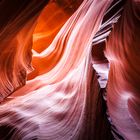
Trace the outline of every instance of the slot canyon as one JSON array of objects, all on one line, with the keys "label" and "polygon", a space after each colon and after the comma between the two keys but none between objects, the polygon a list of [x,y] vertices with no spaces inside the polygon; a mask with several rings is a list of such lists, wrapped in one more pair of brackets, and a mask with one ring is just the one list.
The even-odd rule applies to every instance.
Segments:
[{"label": "slot canyon", "polygon": [[0,0],[0,140],[140,140],[140,61],[140,0]]}]

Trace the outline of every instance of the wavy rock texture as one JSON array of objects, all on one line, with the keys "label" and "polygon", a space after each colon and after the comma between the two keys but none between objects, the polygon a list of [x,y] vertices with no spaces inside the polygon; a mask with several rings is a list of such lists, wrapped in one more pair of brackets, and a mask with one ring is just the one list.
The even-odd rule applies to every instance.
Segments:
[{"label": "wavy rock texture", "polygon": [[[5,130],[1,135],[1,139],[8,138],[17,140],[18,139],[22,139],[26,140],[33,139],[38,139],[53,140],[58,139],[62,140],[71,139],[84,139],[80,135],[82,131],[84,131],[83,125],[86,124],[85,115],[86,115],[85,111],[87,99],[87,94],[89,94],[88,88],[91,80],[90,81],[88,77],[89,71],[89,56],[91,48],[91,43],[93,37],[97,31],[101,23],[104,13],[112,1],[105,2],[107,1],[89,0],[90,1],[85,0],[78,9],[68,20],[56,36],[51,44],[47,49],[40,53],[35,53],[33,57],[37,59],[43,59],[48,62],[45,69],[41,67],[39,62],[37,69],[40,75],[32,80],[28,81],[26,85],[18,90],[12,94],[9,98],[13,98],[12,100],[1,105],[0,110],[0,117],[1,131]],[[55,63],[52,68],[48,72],[49,62],[49,58],[51,63]],[[96,79],[94,80],[97,86],[98,87]],[[95,90],[95,93],[98,93],[98,90]],[[7,136],[5,132],[9,134]],[[94,9],[96,5],[96,10]]]},{"label": "wavy rock texture", "polygon": [[[3,12],[9,1],[11,4],[11,9],[7,10],[6,16],[1,15],[0,38],[1,42],[0,47],[1,51],[0,55],[1,59],[6,61],[0,61],[0,89],[1,101],[7,97],[0,105],[0,140],[91,140],[110,140],[114,139],[111,133],[109,121],[114,125],[116,130],[124,139],[133,140],[139,140],[140,134],[139,90],[139,41],[140,35],[139,21],[140,5],[139,1],[128,0],[125,4],[122,0],[117,1],[109,0],[108,1],[94,0],[75,1],[71,0],[60,0],[50,1],[47,6],[47,0],[40,1],[36,0],[30,1],[20,1],[13,0],[16,2],[13,6],[11,0],[5,0],[0,3],[0,10]],[[110,117],[108,122],[106,112],[106,103],[102,98],[106,91],[107,97],[107,110]],[[32,59],[33,70],[31,73],[31,60]]]},{"label": "wavy rock texture", "polygon": [[107,101],[109,112],[110,115],[113,123],[117,128],[125,139],[132,140],[139,140],[140,136],[140,93],[139,95],[140,89],[139,83],[140,77],[140,70],[139,66],[140,62],[140,57],[139,51],[140,45],[139,40],[140,42],[140,3],[139,1],[135,1],[129,0],[125,5],[123,14],[120,20],[115,27],[112,32],[111,35],[108,40],[105,53],[107,58],[108,58],[110,64],[109,79],[107,89]]},{"label": "wavy rock texture", "polygon": [[[0,101],[1,101],[10,94],[18,88],[24,85],[26,81],[26,77],[27,71],[31,71],[31,66],[30,66],[32,54],[31,55],[32,41],[32,36],[36,22],[38,14],[44,6],[48,2],[44,0],[38,4],[39,1],[36,0],[32,2],[30,2],[27,0],[24,1],[20,0],[16,0],[12,1],[8,0],[5,0],[0,2],[0,13],[4,13],[5,14],[0,14],[0,21],[1,19],[0,26],[0,56]],[[33,7],[32,9],[30,8]]]}]

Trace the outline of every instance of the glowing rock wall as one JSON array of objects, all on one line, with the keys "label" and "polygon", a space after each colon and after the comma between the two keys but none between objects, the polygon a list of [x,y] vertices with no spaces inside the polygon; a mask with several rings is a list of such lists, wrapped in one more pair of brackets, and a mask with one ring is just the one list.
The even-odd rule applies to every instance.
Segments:
[{"label": "glowing rock wall", "polygon": [[108,40],[107,45],[105,52],[107,58],[108,58],[110,65],[109,77],[108,81],[107,92],[107,102],[110,115],[112,119],[113,123],[117,128],[125,139],[132,140],[138,140],[140,137],[140,93],[139,95],[140,89],[139,83],[140,77],[140,66],[139,68],[140,60],[140,55],[139,51],[140,43],[140,2],[138,1],[129,1],[125,4],[123,13],[121,18],[117,24],[114,28]]},{"label": "glowing rock wall", "polygon": [[[106,114],[106,104],[102,99],[105,87],[107,92],[107,108],[112,123],[117,129],[121,136],[129,140],[139,140],[140,125],[139,124],[140,119],[139,104],[139,46],[140,30],[139,26],[140,18],[139,13],[140,9],[140,5],[139,1],[128,0],[120,9],[120,11],[103,24],[103,20],[107,10],[114,0],[102,1],[98,0],[70,1],[66,0],[62,1],[41,1],[35,0],[30,2],[25,0],[20,2],[15,0],[16,4],[12,5],[12,1],[5,0],[0,3],[0,10],[3,11],[9,1],[11,8],[7,10],[7,16],[1,16],[0,38],[1,42],[0,47],[1,52],[0,55],[0,101],[4,100],[0,106],[0,140],[31,140],[35,139],[44,140],[88,140],[92,139],[96,140],[113,139]],[[103,28],[115,24],[115,25],[102,32]],[[122,16],[120,18],[120,12],[123,6]],[[98,44],[102,42],[104,38],[103,44]],[[98,75],[96,77],[95,70]]]},{"label": "glowing rock wall", "polygon": [[[24,85],[26,81],[26,77],[27,71],[31,71],[31,61],[32,53],[31,55],[32,41],[32,35],[35,27],[36,21],[40,11],[45,5],[48,2],[44,0],[38,4],[39,1],[37,1],[29,2],[28,0],[22,1],[16,1],[5,0],[0,2],[0,32],[0,84],[0,101],[1,101],[10,94],[18,88]],[[32,9],[30,8],[33,7]]]}]

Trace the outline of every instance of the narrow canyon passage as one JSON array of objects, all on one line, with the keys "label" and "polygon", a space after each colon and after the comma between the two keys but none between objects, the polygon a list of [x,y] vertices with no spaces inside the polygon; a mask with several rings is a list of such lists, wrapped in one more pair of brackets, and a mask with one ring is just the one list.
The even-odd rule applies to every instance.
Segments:
[{"label": "narrow canyon passage", "polygon": [[102,1],[98,0],[41,0],[34,0],[30,1],[26,0],[4,0],[0,2],[0,11],[6,14],[0,14],[0,82],[0,140],[115,140],[139,140],[140,136],[140,99],[139,90],[140,72],[139,68],[140,60],[139,50],[140,38],[140,0],[106,0]]}]

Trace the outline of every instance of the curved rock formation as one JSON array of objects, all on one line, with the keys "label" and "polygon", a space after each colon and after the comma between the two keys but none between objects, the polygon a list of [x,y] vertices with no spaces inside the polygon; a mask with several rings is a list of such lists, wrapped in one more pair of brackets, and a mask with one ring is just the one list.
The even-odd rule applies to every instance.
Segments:
[{"label": "curved rock formation", "polygon": [[107,101],[109,112],[110,115],[113,123],[117,128],[120,132],[123,137],[128,140],[139,140],[140,136],[140,94],[139,96],[140,88],[139,84],[140,76],[140,70],[139,66],[140,62],[140,56],[139,52],[140,42],[139,44],[140,38],[140,3],[139,1],[135,1],[129,0],[125,5],[122,17],[114,28],[108,40],[105,53],[107,58],[108,58],[110,65],[109,77],[107,89]]},{"label": "curved rock formation", "polygon": [[14,91],[25,84],[26,80],[27,71],[31,71],[31,60],[32,56],[31,52],[32,44],[32,35],[35,27],[36,21],[40,11],[46,5],[47,1],[48,0],[42,0],[44,1],[40,2],[37,0],[30,2],[27,0],[22,1],[12,0],[5,0],[0,2],[0,13],[4,13],[5,14],[0,14],[0,45],[0,76],[0,102],[6,97]]},{"label": "curved rock formation", "polygon": [[[112,140],[114,139],[139,140],[140,136],[140,112],[139,80],[140,82],[139,65],[140,58],[139,51],[140,29],[139,25],[140,21],[140,4],[139,0],[130,0],[126,1],[120,0],[109,0],[105,1],[97,0],[75,0],[51,0],[48,4],[48,0],[30,0],[4,0],[0,2],[0,9],[1,13],[5,10],[5,15],[0,14],[0,51],[0,106],[0,140],[93,140]],[[7,5],[11,5],[6,10]]]}]

